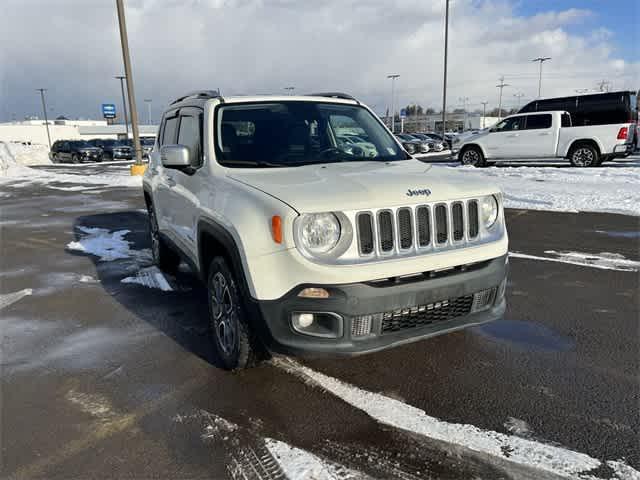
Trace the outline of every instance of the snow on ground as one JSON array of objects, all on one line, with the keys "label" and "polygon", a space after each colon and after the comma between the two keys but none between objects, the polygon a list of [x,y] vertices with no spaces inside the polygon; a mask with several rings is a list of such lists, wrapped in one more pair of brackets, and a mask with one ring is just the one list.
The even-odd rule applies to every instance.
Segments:
[{"label": "snow on ground", "polygon": [[0,294],[0,310],[20,300],[26,296],[32,295],[33,291],[32,289],[28,288],[19,291],[6,294]]},{"label": "snow on ground", "polygon": [[13,165],[23,166],[40,165],[51,165],[52,163],[48,157],[49,148],[44,145],[25,145],[21,143],[4,142],[0,142],[0,172],[8,168]]},{"label": "snow on ground", "polygon": [[155,266],[144,268],[138,271],[138,272],[135,276],[127,277],[121,280],[122,283],[137,284],[150,288],[159,289],[163,291],[173,291],[173,289],[161,271]]},{"label": "snow on ground", "polygon": [[623,271],[631,271],[635,272],[640,271],[640,262],[627,259],[622,254],[603,252],[599,254],[584,253],[578,252],[560,252],[550,250],[543,252],[553,257],[545,257],[513,252],[508,253],[510,257],[569,264],[601,269]]},{"label": "snow on ground", "polygon": [[435,168],[454,169],[471,177],[495,184],[501,188],[505,195],[505,206],[511,208],[576,212],[581,211],[621,213],[631,215],[640,215],[640,156],[636,155],[627,158],[623,161],[609,162],[598,168],[576,168],[564,165],[515,166],[497,166],[485,168],[434,164]]},{"label": "snow on ground", "polygon": [[[602,462],[585,454],[561,447],[498,432],[481,429],[472,425],[449,423],[428,415],[422,410],[384,395],[364,390],[313,370],[289,358],[278,357],[271,360],[274,365],[301,378],[310,384],[322,388],[356,408],[363,411],[379,422],[423,436],[463,447],[495,458],[551,473],[566,478],[590,478],[586,473],[601,466]],[[615,460],[616,479],[634,478],[640,473],[621,460]]]},{"label": "snow on ground", "polygon": [[67,249],[73,251],[79,251],[100,257],[100,261],[111,261],[119,259],[125,259],[131,257],[130,242],[122,238],[131,231],[123,230],[112,232],[106,229],[96,228],[79,227],[78,229],[87,235],[76,241],[73,241],[67,244]]}]

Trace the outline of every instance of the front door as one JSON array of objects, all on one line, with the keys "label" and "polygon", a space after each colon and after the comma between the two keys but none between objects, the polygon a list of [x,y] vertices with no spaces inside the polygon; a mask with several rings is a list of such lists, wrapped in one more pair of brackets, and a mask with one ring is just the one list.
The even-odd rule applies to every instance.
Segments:
[{"label": "front door", "polygon": [[520,136],[524,126],[523,116],[515,116],[509,117],[500,122],[489,131],[486,142],[488,156],[491,158],[516,158],[522,155],[523,149],[520,143]]}]

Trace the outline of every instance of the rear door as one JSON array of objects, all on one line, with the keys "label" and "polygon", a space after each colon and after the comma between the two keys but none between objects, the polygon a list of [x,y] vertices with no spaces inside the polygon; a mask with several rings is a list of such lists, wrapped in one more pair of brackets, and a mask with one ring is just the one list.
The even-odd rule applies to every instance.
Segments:
[{"label": "rear door", "polygon": [[548,158],[555,157],[558,138],[557,137],[559,129],[553,125],[553,115],[550,113],[539,113],[524,116],[524,128],[520,133],[518,143],[523,147],[518,153],[520,158]]},{"label": "rear door", "polygon": [[71,149],[70,144],[68,141],[64,141],[61,145],[58,155],[61,161],[65,163],[69,163],[71,160]]}]

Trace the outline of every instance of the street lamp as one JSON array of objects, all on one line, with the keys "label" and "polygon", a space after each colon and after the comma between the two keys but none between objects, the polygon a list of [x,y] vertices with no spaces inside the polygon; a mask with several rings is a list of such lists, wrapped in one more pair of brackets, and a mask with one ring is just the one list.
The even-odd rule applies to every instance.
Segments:
[{"label": "street lamp", "polygon": [[442,122],[442,135],[443,139],[445,138],[446,128],[446,101],[447,79],[447,72],[448,50],[448,41],[449,19],[449,0],[446,0],[445,19],[445,27],[444,50],[444,69],[443,92]]},{"label": "street lamp", "polygon": [[517,107],[518,111],[520,110],[521,100],[521,99],[524,95],[524,93],[520,92],[517,93],[513,95],[518,99],[517,102]]},{"label": "street lamp", "polygon": [[40,88],[35,90],[40,92],[43,110],[46,129],[48,140],[49,148],[51,151],[51,140],[50,136],[48,120],[47,115],[45,97],[44,92],[47,90],[43,88]]},{"label": "street lamp", "polygon": [[551,60],[551,57],[539,57],[531,60],[533,61],[531,62],[539,62],[539,79],[538,98],[542,97],[541,96],[541,86],[542,68],[542,64],[546,61]]},{"label": "street lamp", "polygon": [[486,101],[482,101],[484,102],[481,102],[483,106],[483,111],[482,126],[483,130],[485,128],[486,116],[486,105],[489,103]]},{"label": "street lamp", "polygon": [[113,78],[119,79],[121,88],[123,108],[124,119],[126,135],[127,139],[129,138],[128,121],[127,109],[126,102],[124,87],[124,79],[126,79],[126,76],[116,76]]},{"label": "street lamp", "polygon": [[464,132],[467,127],[467,103],[469,99],[469,97],[459,97],[458,101],[462,102],[463,106],[463,115],[464,113],[463,120],[463,130]]},{"label": "street lamp", "polygon": [[143,101],[147,104],[148,110],[148,125],[150,125],[152,124],[151,117],[151,107],[152,99],[144,99]]},{"label": "street lamp", "polygon": [[391,114],[392,118],[391,123],[391,129],[392,133],[395,133],[395,80],[401,76],[398,74],[391,74],[387,76],[387,79],[391,79]]},{"label": "street lamp", "polygon": [[127,87],[128,98],[130,103],[130,107],[134,147],[135,151],[135,164],[131,168],[131,175],[142,175],[145,170],[142,161],[142,154],[139,137],[137,109],[136,105],[131,64],[129,50],[124,7],[123,0],[116,0],[116,4],[118,17],[120,35],[125,72]]}]

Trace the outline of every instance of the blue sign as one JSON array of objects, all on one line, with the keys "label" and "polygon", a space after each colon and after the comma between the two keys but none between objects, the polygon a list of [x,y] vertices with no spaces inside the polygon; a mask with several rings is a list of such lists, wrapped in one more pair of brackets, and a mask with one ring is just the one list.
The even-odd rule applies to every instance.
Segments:
[{"label": "blue sign", "polygon": [[111,119],[116,118],[116,108],[115,104],[102,104],[102,110],[103,118],[107,119]]},{"label": "blue sign", "polygon": [[401,109],[400,112],[400,118],[402,119],[406,119],[407,115],[406,114],[406,109]]}]

